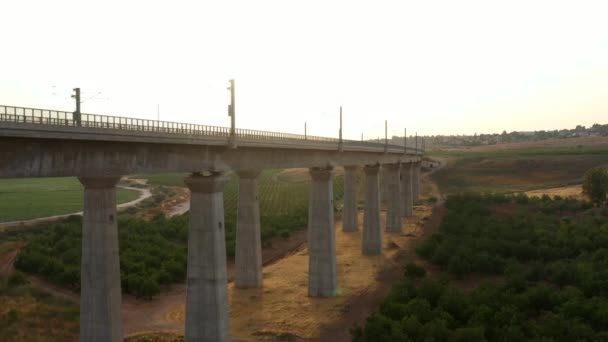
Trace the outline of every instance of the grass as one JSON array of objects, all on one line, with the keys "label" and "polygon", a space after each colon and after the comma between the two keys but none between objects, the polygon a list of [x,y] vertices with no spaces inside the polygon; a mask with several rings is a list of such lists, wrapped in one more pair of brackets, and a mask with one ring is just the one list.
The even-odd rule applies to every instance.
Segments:
[{"label": "grass", "polygon": [[435,153],[434,156],[451,157],[451,160],[446,167],[434,173],[432,177],[437,183],[442,193],[446,194],[464,192],[517,192],[576,184],[580,184],[584,174],[589,168],[608,164],[608,150],[600,148],[577,149],[567,148],[568,149],[524,150],[509,150],[490,152],[449,152]]},{"label": "grass", "polygon": [[[81,211],[83,204],[83,187],[75,177],[61,177],[57,178],[34,178],[12,179],[0,179],[0,222],[23,220],[56,215],[66,214]],[[139,192],[129,190],[117,189],[117,203],[124,203],[138,198]]]},{"label": "grass", "polygon": [[185,187],[184,180],[183,182],[184,177],[188,176],[188,173],[162,173],[158,174],[136,175],[132,178],[141,178],[148,179],[148,184],[160,186],[174,186]]}]

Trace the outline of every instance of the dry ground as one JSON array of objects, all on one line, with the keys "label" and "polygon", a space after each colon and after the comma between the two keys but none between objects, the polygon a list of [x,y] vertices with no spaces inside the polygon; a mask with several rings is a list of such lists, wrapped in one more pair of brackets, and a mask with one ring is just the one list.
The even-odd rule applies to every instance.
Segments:
[{"label": "dry ground", "polygon": [[[427,234],[421,234],[421,224],[431,213],[431,208],[420,206],[415,209],[415,218],[404,224],[404,234],[384,234],[384,252],[378,256],[362,256],[361,251],[361,230],[354,233],[343,233],[340,221],[336,226],[336,242],[339,292],[337,296],[332,298],[312,298],[307,296],[308,262],[308,250],[304,246],[288,256],[264,268],[264,289],[235,289],[231,283],[229,286],[231,325],[231,334],[235,340],[241,341],[312,340],[327,340],[321,334],[337,334],[347,339],[349,335],[349,329],[354,322],[365,318],[376,307],[395,281],[402,277],[402,264],[396,260],[401,251],[408,250],[413,251],[413,243]],[[166,323],[172,323],[173,329],[166,329],[178,334],[183,333],[185,307],[183,301],[167,311],[164,316]],[[362,305],[355,310],[357,298],[363,298]]]},{"label": "dry ground", "polygon": [[540,197],[543,195],[547,195],[552,197],[557,196],[566,197],[570,197],[579,200],[588,200],[587,196],[582,193],[582,185],[571,185],[573,186],[568,186],[552,188],[529,191],[525,192],[529,197],[536,196]]}]

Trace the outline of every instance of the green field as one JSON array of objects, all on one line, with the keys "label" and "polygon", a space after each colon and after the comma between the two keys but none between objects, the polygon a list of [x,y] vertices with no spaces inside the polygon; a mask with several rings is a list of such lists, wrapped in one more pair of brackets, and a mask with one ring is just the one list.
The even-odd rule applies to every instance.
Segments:
[{"label": "green field", "polygon": [[528,150],[513,150],[490,152],[470,152],[434,153],[433,156],[450,158],[447,166],[432,175],[432,179],[437,182],[441,192],[445,194],[473,191],[484,192],[516,192],[555,187],[581,183],[584,173],[590,168],[608,164],[608,149],[575,149],[566,149]]},{"label": "green field", "polygon": [[[280,170],[263,170],[258,179],[258,187],[261,213],[271,211],[274,213],[286,213],[289,209],[300,208],[307,208],[310,185],[310,179],[307,173],[291,173],[283,175]],[[148,183],[152,185],[165,186],[180,186],[184,187],[183,178],[188,175],[185,173],[168,173],[164,174],[140,175],[135,177],[148,179]],[[229,174],[230,179],[224,189],[224,194],[226,215],[236,210],[238,202],[238,176],[233,173]],[[334,177],[334,196],[336,200],[341,200],[343,193],[343,178],[340,174]]]},{"label": "green field", "polygon": [[[0,222],[23,220],[56,215],[66,214],[81,211],[83,203],[83,187],[75,177],[63,177],[59,178],[35,178],[13,179],[0,179]],[[118,203],[124,203],[138,198],[139,193],[134,191],[118,189],[117,194]]]}]

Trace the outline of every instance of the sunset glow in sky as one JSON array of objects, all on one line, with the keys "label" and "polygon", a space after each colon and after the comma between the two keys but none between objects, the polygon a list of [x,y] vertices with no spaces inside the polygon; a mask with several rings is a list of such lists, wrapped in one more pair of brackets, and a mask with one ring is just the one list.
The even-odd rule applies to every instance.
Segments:
[{"label": "sunset glow in sky", "polygon": [[423,135],[571,128],[578,124],[608,123],[608,1],[204,1],[1,1],[0,5],[0,104],[73,111],[72,87],[82,88],[83,112],[155,119],[159,104],[161,120],[229,126],[226,108],[228,101],[228,79],[237,79],[237,127],[301,133],[306,120],[311,135],[337,136],[339,105],[344,107],[344,137],[354,139],[383,135],[385,119],[389,121],[389,134],[402,134],[404,126]]}]

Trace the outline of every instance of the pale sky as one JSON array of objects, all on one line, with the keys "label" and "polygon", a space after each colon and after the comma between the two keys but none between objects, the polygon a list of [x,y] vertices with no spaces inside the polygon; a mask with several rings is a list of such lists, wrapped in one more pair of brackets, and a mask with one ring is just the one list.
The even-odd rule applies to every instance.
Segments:
[{"label": "pale sky", "polygon": [[237,84],[237,127],[301,133],[306,120],[311,135],[338,136],[338,106],[344,106],[344,137],[354,139],[383,136],[385,119],[389,121],[389,134],[402,134],[404,126],[423,135],[489,133],[506,131],[572,128],[577,124],[608,123],[608,1],[451,1],[160,1],[47,1],[7,0],[0,2],[0,104],[73,111],[72,87],[82,88],[82,112],[155,119],[160,104],[160,120],[227,126],[228,80],[234,78]]}]

